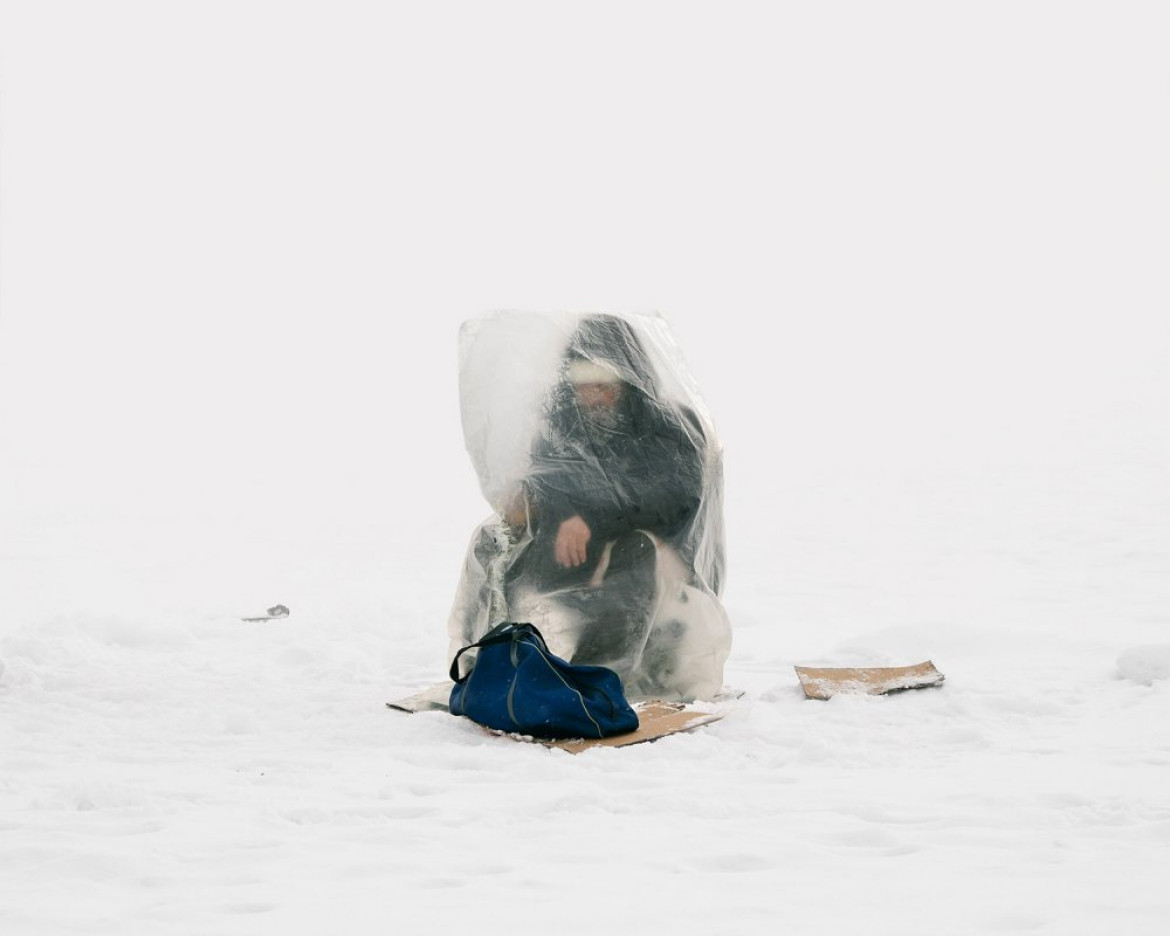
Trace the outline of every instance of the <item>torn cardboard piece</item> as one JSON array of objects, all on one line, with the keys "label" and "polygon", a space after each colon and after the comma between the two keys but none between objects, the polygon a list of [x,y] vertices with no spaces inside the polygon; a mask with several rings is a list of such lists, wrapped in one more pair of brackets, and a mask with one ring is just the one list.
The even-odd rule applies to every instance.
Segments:
[{"label": "torn cardboard piece", "polygon": [[[639,717],[639,728],[633,732],[601,739],[544,739],[485,728],[488,733],[517,741],[534,743],[575,754],[594,747],[623,747],[651,741],[673,734],[688,731],[721,719],[724,713],[697,707],[702,704],[708,706],[738,698],[744,693],[737,691],[723,692],[710,702],[689,704],[659,701],[646,701],[632,704]],[[453,683],[447,681],[386,705],[390,708],[409,713],[432,711],[448,711],[448,700]]]},{"label": "torn cardboard piece", "polygon": [[897,667],[838,668],[794,667],[808,699],[826,700],[837,694],[863,694],[876,695],[940,685],[946,678],[934,666],[931,660],[912,665]]},{"label": "torn cardboard piece", "polygon": [[425,711],[448,711],[450,693],[454,683],[450,681],[446,681],[396,701],[385,703],[389,708],[412,714]]},{"label": "torn cardboard piece", "polygon": [[657,701],[648,701],[632,705],[639,717],[639,728],[633,732],[601,739],[541,739],[515,735],[507,735],[517,740],[539,743],[546,747],[562,750],[574,754],[596,747],[622,747],[653,741],[672,734],[688,731],[721,719],[722,713],[696,710],[683,704]]}]

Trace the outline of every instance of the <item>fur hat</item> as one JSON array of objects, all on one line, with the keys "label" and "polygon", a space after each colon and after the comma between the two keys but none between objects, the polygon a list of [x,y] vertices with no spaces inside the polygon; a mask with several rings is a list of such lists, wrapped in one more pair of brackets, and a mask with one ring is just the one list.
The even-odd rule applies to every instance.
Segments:
[{"label": "fur hat", "polygon": [[568,368],[568,376],[571,383],[575,384],[598,383],[605,384],[622,382],[616,370],[607,365],[582,358],[576,358],[571,361]]}]

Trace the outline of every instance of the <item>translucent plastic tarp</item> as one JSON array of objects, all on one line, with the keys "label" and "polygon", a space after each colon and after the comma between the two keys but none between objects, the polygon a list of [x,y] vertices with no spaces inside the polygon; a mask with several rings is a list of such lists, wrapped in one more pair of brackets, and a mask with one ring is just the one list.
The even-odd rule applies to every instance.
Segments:
[{"label": "translucent plastic tarp", "polygon": [[449,625],[452,655],[504,620],[534,623],[555,653],[571,661],[609,666],[619,674],[629,698],[708,699],[721,689],[732,634],[719,598],[724,572],[722,449],[706,410],[662,316],[500,312],[464,323],[460,333],[460,392],[464,438],[492,514],[472,535]]}]

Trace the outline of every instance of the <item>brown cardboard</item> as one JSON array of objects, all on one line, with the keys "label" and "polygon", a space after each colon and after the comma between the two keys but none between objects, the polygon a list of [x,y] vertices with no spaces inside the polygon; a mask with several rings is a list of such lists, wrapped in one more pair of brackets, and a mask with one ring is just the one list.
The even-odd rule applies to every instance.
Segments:
[{"label": "brown cardboard", "polygon": [[[646,701],[632,704],[639,717],[639,728],[633,732],[602,739],[579,739],[557,740],[543,739],[486,729],[490,733],[518,741],[537,743],[575,754],[594,747],[622,747],[652,741],[671,734],[687,731],[718,720],[722,717],[722,713],[699,710],[685,704],[659,701]],[[452,682],[445,682],[386,705],[390,708],[409,713],[428,711],[446,711]],[[738,698],[741,692],[721,693],[715,702]]]},{"label": "brown cardboard", "polygon": [[639,717],[639,727],[635,732],[599,739],[554,740],[526,738],[514,735],[509,736],[521,740],[534,741],[548,747],[566,751],[575,754],[591,748],[602,747],[621,747],[653,741],[671,734],[687,731],[719,720],[723,714],[693,710],[680,703],[650,701],[633,705]]},{"label": "brown cardboard", "polygon": [[884,694],[901,690],[922,688],[941,684],[945,678],[934,666],[930,660],[913,665],[897,667],[839,668],[821,668],[796,666],[795,670],[807,697],[811,699],[825,700],[839,694]]},{"label": "brown cardboard", "polygon": [[448,681],[428,688],[399,700],[386,703],[387,707],[412,714],[425,711],[448,711],[448,701],[454,682]]}]

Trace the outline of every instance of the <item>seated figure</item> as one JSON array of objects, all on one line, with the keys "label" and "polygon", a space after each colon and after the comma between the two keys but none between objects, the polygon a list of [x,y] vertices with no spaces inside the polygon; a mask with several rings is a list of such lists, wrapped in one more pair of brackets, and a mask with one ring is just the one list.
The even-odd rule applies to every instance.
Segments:
[{"label": "seated figure", "polygon": [[[730,627],[718,597],[722,577],[721,452],[704,410],[689,386],[663,320],[657,317],[569,316],[543,318],[511,314],[465,326],[461,375],[465,437],[486,493],[498,510],[474,534],[450,623],[452,654],[504,619],[534,623],[555,653],[575,662],[605,665],[618,673],[629,698],[691,699],[714,696],[722,686],[722,668],[730,647]],[[525,333],[532,344],[532,370],[517,381],[520,391],[481,386],[493,348],[509,343],[503,333]]]}]

